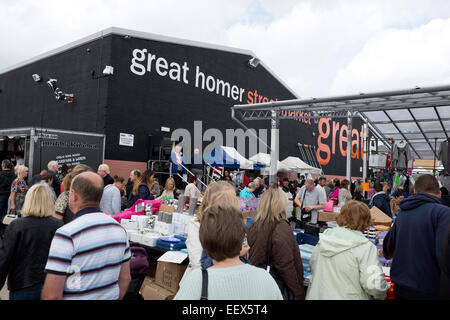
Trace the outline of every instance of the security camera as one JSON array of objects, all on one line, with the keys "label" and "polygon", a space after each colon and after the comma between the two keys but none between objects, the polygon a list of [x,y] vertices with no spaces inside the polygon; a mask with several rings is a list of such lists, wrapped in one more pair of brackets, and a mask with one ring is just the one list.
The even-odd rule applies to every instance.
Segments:
[{"label": "security camera", "polygon": [[33,74],[32,77],[35,82],[40,82],[42,80],[40,76],[37,74]]},{"label": "security camera", "polygon": [[111,66],[106,65],[104,71],[103,69],[103,74],[108,75],[112,75],[114,70],[115,69]]},{"label": "security camera", "polygon": [[47,82],[48,86],[54,91],[58,90],[57,89],[56,85],[57,81],[56,79],[49,79]]}]

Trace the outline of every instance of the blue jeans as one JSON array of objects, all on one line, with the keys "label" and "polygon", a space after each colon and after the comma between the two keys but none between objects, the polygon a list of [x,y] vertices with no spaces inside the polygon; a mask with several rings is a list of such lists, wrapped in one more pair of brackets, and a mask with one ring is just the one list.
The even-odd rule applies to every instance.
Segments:
[{"label": "blue jeans", "polygon": [[40,300],[43,284],[39,284],[30,287],[10,292],[10,300]]}]

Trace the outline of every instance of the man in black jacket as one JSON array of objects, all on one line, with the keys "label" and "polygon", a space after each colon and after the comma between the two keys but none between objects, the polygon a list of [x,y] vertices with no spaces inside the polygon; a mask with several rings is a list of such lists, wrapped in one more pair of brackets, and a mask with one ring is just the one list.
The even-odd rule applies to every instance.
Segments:
[{"label": "man in black jacket", "polygon": [[110,169],[108,165],[106,164],[100,164],[98,168],[97,174],[101,176],[103,180],[104,184],[104,186],[106,186],[110,184],[114,184],[114,180],[110,175]]},{"label": "man in black jacket", "polygon": [[400,205],[400,210],[394,223],[383,242],[383,249],[379,252],[387,259],[393,258],[390,275],[393,283],[395,283],[394,292],[397,299],[412,300],[439,299],[440,293],[440,274],[442,247],[446,231],[450,225],[450,209],[440,203],[440,193],[438,181],[432,175],[421,175],[416,181],[414,187],[414,194],[405,199]]},{"label": "man in black jacket", "polygon": [[53,160],[49,162],[47,166],[48,170],[48,172],[52,177],[52,187],[57,197],[60,195],[61,191],[60,186],[61,182],[59,180],[57,176],[58,170],[58,162]]},{"label": "man in black jacket", "polygon": [[447,206],[450,207],[450,199],[449,192],[446,187],[442,187],[440,188],[441,194],[441,202],[442,204]]},{"label": "man in black jacket", "polygon": [[0,225],[2,222],[4,217],[7,213],[8,203],[8,199],[10,195],[11,191],[11,184],[15,178],[15,174],[13,169],[13,165],[10,160],[3,160],[1,166],[2,171],[0,171]]},{"label": "man in black jacket", "polygon": [[443,242],[443,246],[441,262],[441,278],[440,287],[441,299],[446,300],[450,300],[450,226],[449,226]]}]

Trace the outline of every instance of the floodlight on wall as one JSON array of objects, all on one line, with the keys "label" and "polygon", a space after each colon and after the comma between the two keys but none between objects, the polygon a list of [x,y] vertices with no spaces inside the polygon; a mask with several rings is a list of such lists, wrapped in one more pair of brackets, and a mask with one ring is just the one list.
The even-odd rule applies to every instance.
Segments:
[{"label": "floodlight on wall", "polygon": [[103,74],[106,75],[112,75],[114,71],[114,68],[112,66],[106,65],[103,71]]},{"label": "floodlight on wall", "polygon": [[130,35],[126,35],[125,34],[124,39],[128,40],[132,38],[131,37]]},{"label": "floodlight on wall", "polygon": [[40,75],[38,74],[33,74],[32,77],[35,82],[40,82],[42,79]]},{"label": "floodlight on wall", "polygon": [[91,71],[92,79],[97,79],[107,77],[113,75],[114,71],[114,68],[112,66],[106,65],[102,73],[104,74],[101,76],[95,76],[96,73],[95,70],[93,70]]},{"label": "floodlight on wall", "polygon": [[259,65],[260,61],[258,58],[254,57],[252,58],[248,61],[248,65],[253,68],[255,68]]}]

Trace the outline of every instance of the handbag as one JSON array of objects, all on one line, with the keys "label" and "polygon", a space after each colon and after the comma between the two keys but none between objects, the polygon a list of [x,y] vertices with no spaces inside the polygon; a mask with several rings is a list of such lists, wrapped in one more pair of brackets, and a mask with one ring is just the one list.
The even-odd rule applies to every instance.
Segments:
[{"label": "handbag", "polygon": [[200,300],[208,300],[208,273],[206,269],[204,268],[202,268],[202,289],[201,296]]},{"label": "handbag", "polygon": [[16,210],[11,209],[8,214],[4,217],[2,222],[4,225],[8,225],[17,218],[19,218],[20,217]]},{"label": "handbag", "polygon": [[325,204],[325,208],[322,210],[328,212],[333,212],[333,209],[334,201],[332,200],[328,201]]},{"label": "handbag", "polygon": [[301,204],[300,211],[301,215],[300,217],[301,219],[299,220],[307,222],[311,221],[312,215],[312,211],[308,212],[304,210],[303,209],[304,205],[304,201],[306,194],[307,191],[305,187],[305,189],[303,197]]},{"label": "handbag", "polygon": [[258,266],[265,269],[266,269],[273,278],[277,284],[280,290],[284,300],[293,300],[294,297],[292,292],[287,286],[283,280],[278,274],[275,268],[276,267],[270,266],[270,259],[272,243],[272,237],[273,233],[279,222],[275,224],[275,225],[272,229],[269,235],[266,250],[266,255],[267,261],[266,265]]}]

